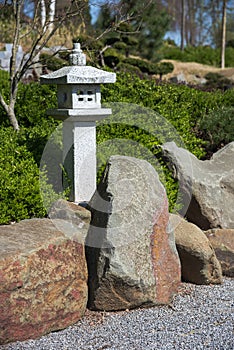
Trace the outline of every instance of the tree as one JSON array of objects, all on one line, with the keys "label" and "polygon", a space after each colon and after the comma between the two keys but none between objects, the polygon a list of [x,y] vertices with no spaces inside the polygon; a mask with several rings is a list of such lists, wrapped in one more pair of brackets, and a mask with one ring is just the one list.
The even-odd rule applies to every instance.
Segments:
[{"label": "tree", "polygon": [[181,51],[184,51],[184,47],[185,31],[185,0],[181,0],[181,42],[180,47]]},{"label": "tree", "polygon": [[[161,4],[170,16],[170,30],[174,32],[180,33],[180,38],[181,46],[184,38],[184,45],[189,45],[193,46],[209,44],[216,47],[220,47],[221,42],[220,42],[222,27],[223,0],[161,0]],[[233,0],[226,0],[227,23],[227,27],[231,28],[234,28],[233,17]]]},{"label": "tree", "polygon": [[227,1],[225,0],[223,0],[222,21],[222,32],[221,49],[221,68],[224,69],[225,67],[225,55],[226,37],[226,26],[227,16],[226,11]]},{"label": "tree", "polygon": [[[82,13],[87,4],[88,0],[78,1],[74,2],[70,1],[64,13],[54,18],[54,12],[55,0],[50,0],[47,3],[49,10],[45,16],[45,9],[46,9],[44,1],[39,0],[35,5],[33,16],[31,19],[27,18],[28,23],[26,27],[25,22],[25,17],[24,12],[25,0],[12,0],[10,5],[13,15],[13,25],[14,29],[13,34],[13,40],[12,53],[10,61],[10,87],[8,96],[6,96],[0,91],[0,103],[6,112],[10,122],[14,130],[18,131],[20,127],[15,114],[15,105],[17,97],[19,83],[28,69],[34,64],[43,48],[47,45],[55,33],[65,21],[76,16],[82,16]],[[31,45],[27,52],[24,55],[18,66],[16,63],[17,53],[22,40],[26,37],[30,37],[31,41]],[[5,3],[4,7],[10,4]]]},{"label": "tree", "polygon": [[[38,62],[38,57],[44,48],[50,44],[55,33],[63,26],[69,27],[69,21],[82,28],[82,34],[86,36],[86,25],[90,23],[89,4],[88,0],[31,0],[31,4],[35,5],[29,16],[25,16],[25,4],[29,5],[29,0],[10,0],[10,6],[6,0],[2,8],[4,8],[9,5],[11,8],[12,16],[13,38],[12,54],[10,62],[10,86],[8,96],[2,91],[0,91],[0,103],[5,111],[14,130],[18,131],[20,127],[15,114],[15,107],[19,84],[28,69]],[[131,20],[131,15],[122,15],[121,11],[117,11],[114,21],[109,27],[97,36],[93,38],[92,42],[96,42],[107,32],[115,31],[121,24]],[[30,44],[27,45],[28,49],[25,53],[22,59],[18,65],[16,63],[18,49],[27,36],[30,40]],[[57,7],[59,1],[61,6]],[[113,1],[106,2],[113,4]],[[61,46],[64,44],[61,41]],[[56,1],[56,7],[54,7]]]},{"label": "tree", "polygon": [[98,18],[94,26],[97,33],[101,33],[103,48],[99,50],[99,54],[101,65],[104,65],[104,55],[106,56],[107,52],[105,51],[111,52],[111,59],[116,59],[117,55],[113,55],[114,51],[109,49],[114,49],[116,50],[127,57],[131,54],[143,56],[145,58],[154,59],[156,51],[162,42],[163,37],[165,33],[168,22],[168,17],[165,12],[161,13],[155,1],[151,0],[143,1],[129,1],[121,0],[119,1],[114,1],[106,2],[101,6]]},{"label": "tree", "polygon": [[100,9],[99,14],[95,23],[94,26],[95,29],[101,32],[110,26],[111,26],[111,24],[114,20],[112,9],[108,3],[101,5]]},{"label": "tree", "polygon": [[135,33],[135,37],[138,41],[138,45],[135,45],[136,51],[139,55],[150,60],[157,60],[157,50],[160,46],[162,44],[163,38],[169,26],[169,17],[168,15],[161,5],[160,1],[156,1],[150,0],[146,1],[138,0],[132,1],[120,0],[118,7],[121,12],[126,16],[131,16],[132,18],[129,23],[132,27],[132,31],[128,34]]}]

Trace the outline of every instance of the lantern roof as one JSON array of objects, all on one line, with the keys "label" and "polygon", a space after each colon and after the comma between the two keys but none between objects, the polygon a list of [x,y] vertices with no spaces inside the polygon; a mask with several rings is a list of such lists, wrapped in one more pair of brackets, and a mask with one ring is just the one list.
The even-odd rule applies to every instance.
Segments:
[{"label": "lantern roof", "polygon": [[91,66],[86,66],[86,57],[80,48],[80,44],[76,43],[72,52],[69,57],[71,66],[67,66],[62,68],[58,70],[42,76],[40,78],[40,82],[43,84],[90,84],[113,83],[116,81],[116,74],[101,70]]}]

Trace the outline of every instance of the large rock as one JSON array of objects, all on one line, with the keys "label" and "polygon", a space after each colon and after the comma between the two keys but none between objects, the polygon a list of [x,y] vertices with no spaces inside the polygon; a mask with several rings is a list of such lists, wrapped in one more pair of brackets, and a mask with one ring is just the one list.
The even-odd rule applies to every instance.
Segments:
[{"label": "large rock", "polygon": [[175,240],[181,263],[182,280],[197,284],[220,284],[222,281],[222,272],[220,264],[210,243],[203,231],[193,224],[188,222],[178,215],[170,214],[170,225],[175,233]]},{"label": "large rock", "polygon": [[215,251],[217,257],[221,264],[223,275],[225,275],[230,277],[234,277],[234,230],[232,229],[212,229],[205,232],[205,233]]},{"label": "large rock", "polygon": [[13,341],[39,337],[46,333],[67,327],[81,318],[85,311],[87,300],[87,267],[85,257],[84,246],[75,240],[71,240],[55,227],[52,221],[48,219],[34,219],[23,221],[14,225],[0,226],[0,344]]},{"label": "large rock", "polygon": [[89,233],[86,243],[86,252],[89,274],[89,307],[93,309],[106,310],[117,310],[133,308],[145,305],[167,304],[176,292],[180,281],[180,264],[174,241],[174,236],[172,232],[168,233],[167,228],[169,216],[168,211],[168,204],[165,190],[159,180],[158,175],[152,166],[145,161],[134,158],[121,156],[112,156],[108,163],[102,180],[90,203],[90,207],[92,211],[92,219]]},{"label": "large rock", "polygon": [[186,216],[188,221],[192,222],[204,230],[212,228],[234,228],[234,212],[233,208],[234,198],[234,142],[230,143],[213,155],[210,160],[202,161],[198,160],[195,156],[186,150],[178,147],[173,141],[162,145],[164,156],[169,164],[170,168],[174,170],[174,177],[179,180],[180,188],[184,198],[184,205],[188,204],[188,208]]}]

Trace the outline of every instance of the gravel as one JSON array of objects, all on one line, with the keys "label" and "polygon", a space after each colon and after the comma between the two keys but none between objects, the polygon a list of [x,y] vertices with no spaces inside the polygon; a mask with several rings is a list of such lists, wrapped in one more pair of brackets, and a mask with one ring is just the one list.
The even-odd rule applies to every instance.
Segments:
[{"label": "gravel", "polygon": [[120,312],[101,312],[87,311],[82,320],[64,330],[51,333],[38,339],[12,343],[4,346],[0,346],[0,349],[9,350],[21,350],[25,349],[29,350],[89,350],[113,349],[118,350],[124,349],[139,350],[155,349],[158,350],[183,349],[190,350],[208,349],[213,350],[234,350],[234,334],[233,330],[234,318],[233,312],[234,308],[234,279],[229,278],[225,278],[222,285],[197,286],[187,283],[183,283],[178,294],[169,306],[162,306],[145,309],[127,310]]}]

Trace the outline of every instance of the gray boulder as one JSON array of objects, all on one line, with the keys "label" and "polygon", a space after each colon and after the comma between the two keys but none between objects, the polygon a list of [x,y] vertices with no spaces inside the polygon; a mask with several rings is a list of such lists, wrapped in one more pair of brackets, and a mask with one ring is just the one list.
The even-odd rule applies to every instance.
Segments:
[{"label": "gray boulder", "polygon": [[233,208],[234,198],[234,142],[230,143],[213,155],[210,160],[203,161],[199,160],[187,150],[180,148],[173,142],[168,142],[162,146],[164,157],[168,163],[169,167],[173,170],[174,177],[179,180],[181,192],[183,196],[184,205],[187,210],[186,216],[189,221],[195,224],[205,231],[211,228],[234,228],[234,212]]},{"label": "gray boulder", "polygon": [[169,80],[174,83],[187,83],[186,79],[183,73],[180,73],[170,78]]},{"label": "gray boulder", "polygon": [[80,243],[84,244],[86,239],[87,234],[89,229],[89,225],[91,220],[91,212],[85,208],[72,202],[69,202],[63,199],[60,199],[53,203],[48,213],[49,218],[52,220],[54,225],[70,239],[74,239]]},{"label": "gray boulder", "polygon": [[170,224],[174,231],[177,250],[180,258],[181,266],[182,280],[197,284],[220,284],[222,281],[222,273],[221,266],[216,256],[214,249],[203,231],[193,224],[188,222],[178,215],[170,214]]},{"label": "gray boulder", "polygon": [[134,158],[121,156],[112,156],[109,161],[100,184],[90,203],[90,209],[92,213],[92,221],[86,243],[86,252],[89,274],[89,304],[90,309],[109,310],[115,310],[128,309],[144,305],[167,304],[176,292],[180,281],[180,264],[175,245],[173,232],[168,233],[167,228],[169,216],[166,192],[159,180],[158,175],[154,169],[148,162]]}]

